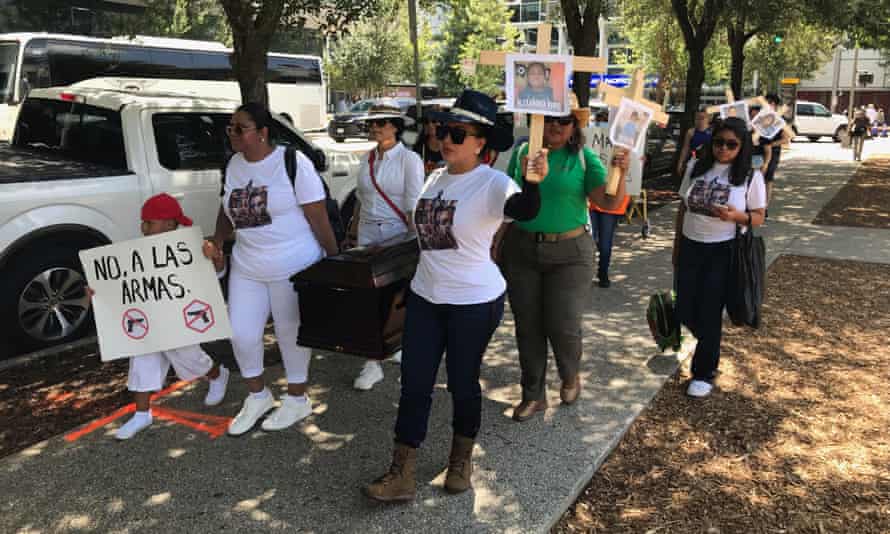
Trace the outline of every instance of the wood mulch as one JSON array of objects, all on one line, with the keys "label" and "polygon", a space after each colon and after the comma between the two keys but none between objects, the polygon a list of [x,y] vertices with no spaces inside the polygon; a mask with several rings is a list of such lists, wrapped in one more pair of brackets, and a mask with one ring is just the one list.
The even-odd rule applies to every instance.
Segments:
[{"label": "wood mulch", "polygon": [[102,364],[96,352],[95,346],[77,349],[55,356],[42,359],[24,366],[0,371],[0,457],[13,453],[99,417],[107,415],[128,402],[129,398],[126,388],[128,361],[122,360]]},{"label": "wood mulch", "polygon": [[890,532],[890,350],[886,339],[890,328],[890,266],[787,256],[779,259],[770,269],[763,327],[757,331],[729,327],[725,331],[718,389],[709,399],[696,401],[685,397],[686,371],[676,374],[633,425],[582,494],[553,530],[555,534],[590,532],[690,533],[885,533]]},{"label": "wood mulch", "polygon": [[843,226],[874,228],[890,228],[890,158],[869,158],[858,169],[852,178],[829,203],[824,206],[813,222],[818,225]]}]

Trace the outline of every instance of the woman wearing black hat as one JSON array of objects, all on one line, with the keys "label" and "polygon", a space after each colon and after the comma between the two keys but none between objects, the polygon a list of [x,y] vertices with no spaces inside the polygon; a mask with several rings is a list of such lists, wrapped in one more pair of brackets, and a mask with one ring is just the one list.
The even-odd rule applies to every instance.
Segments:
[{"label": "woman wearing black hat", "polygon": [[[357,201],[344,248],[352,245],[367,246],[379,243],[412,230],[411,217],[424,181],[424,167],[420,157],[401,143],[401,136],[406,126],[413,124],[413,120],[403,115],[397,107],[375,106],[361,119],[367,123],[370,139],[378,143],[363,159],[358,177],[356,193]],[[367,360],[354,384],[355,389],[367,391],[384,378],[382,365],[376,360]],[[400,352],[393,357],[397,362],[400,358]]]},{"label": "woman wearing black hat", "polygon": [[509,128],[496,124],[497,105],[489,96],[467,89],[448,112],[431,113],[430,118],[438,122],[437,136],[441,141],[441,153],[448,166],[431,173],[413,213],[421,251],[419,263],[407,297],[407,314],[403,339],[402,387],[395,432],[395,449],[391,466],[385,474],[364,488],[366,496],[379,501],[405,501],[414,499],[417,450],[426,436],[434,386],[443,354],[447,352],[448,391],[452,394],[454,432],[445,488],[449,493],[459,493],[470,488],[472,450],[481,422],[481,389],[479,380],[482,357],[503,313],[506,283],[490,254],[493,236],[504,219],[530,220],[537,215],[540,205],[538,179],[524,181],[522,189],[506,175],[480,162],[487,149],[502,151],[512,147],[512,134]]}]

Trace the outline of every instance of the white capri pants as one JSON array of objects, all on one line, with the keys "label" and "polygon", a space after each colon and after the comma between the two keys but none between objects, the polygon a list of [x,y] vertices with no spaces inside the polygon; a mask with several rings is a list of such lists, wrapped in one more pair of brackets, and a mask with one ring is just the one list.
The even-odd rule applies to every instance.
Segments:
[{"label": "white capri pants", "polygon": [[214,362],[199,345],[191,346],[132,357],[130,361],[128,380],[128,389],[133,392],[152,392],[161,390],[172,363],[177,376],[182,380],[190,381],[206,375],[213,366]]},{"label": "white capri pants", "polygon": [[378,243],[385,240],[408,231],[406,225],[399,219],[393,219],[380,222],[370,222],[360,221],[358,226],[357,237],[357,244],[360,246],[366,246]]},{"label": "white capri pants", "polygon": [[246,278],[234,270],[230,273],[229,286],[229,310],[232,329],[232,343],[235,356],[243,378],[256,378],[264,372],[264,345],[263,341],[265,326],[271,313],[288,384],[302,384],[307,382],[311,349],[297,345],[297,337],[300,321],[298,296],[289,280],[262,282]]}]

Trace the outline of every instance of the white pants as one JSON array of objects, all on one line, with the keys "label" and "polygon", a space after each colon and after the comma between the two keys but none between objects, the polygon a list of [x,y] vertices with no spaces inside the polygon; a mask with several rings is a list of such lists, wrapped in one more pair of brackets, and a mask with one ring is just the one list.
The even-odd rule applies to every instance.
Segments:
[{"label": "white pants", "polygon": [[400,219],[388,220],[381,222],[371,222],[359,221],[357,241],[359,246],[366,246],[378,243],[385,240],[408,231],[404,223]]},{"label": "white pants", "polygon": [[161,390],[171,365],[179,378],[186,381],[195,379],[206,375],[213,366],[213,361],[199,345],[195,345],[176,349],[158,352],[132,357],[130,361],[128,380],[128,389],[133,392],[151,392]]},{"label": "white pants", "polygon": [[297,346],[297,335],[300,322],[298,295],[289,280],[262,282],[245,278],[236,271],[230,273],[229,286],[229,309],[232,328],[232,343],[235,356],[243,378],[254,378],[260,376],[264,369],[264,345],[263,341],[265,326],[271,313],[288,383],[293,384],[302,384],[307,382],[311,349]]}]

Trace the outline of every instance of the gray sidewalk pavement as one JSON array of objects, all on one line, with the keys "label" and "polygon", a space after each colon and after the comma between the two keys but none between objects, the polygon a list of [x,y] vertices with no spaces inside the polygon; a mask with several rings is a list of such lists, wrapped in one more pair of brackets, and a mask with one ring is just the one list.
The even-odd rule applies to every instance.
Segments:
[{"label": "gray sidewalk pavement", "polygon": [[[252,432],[240,438],[213,438],[178,424],[160,421],[131,441],[118,443],[111,437],[119,421],[70,444],[60,436],[0,461],[0,532],[94,531],[99,532],[204,532],[226,530],[249,532],[280,530],[303,532],[544,532],[558,520],[634,420],[680,364],[681,355],[657,355],[644,316],[649,294],[671,286],[670,250],[675,209],[667,207],[651,213],[652,238],[639,240],[639,224],[620,226],[613,258],[612,289],[593,288],[584,323],[583,395],[573,407],[559,407],[559,380],[551,364],[549,379],[550,408],[545,415],[519,425],[509,419],[510,407],[519,400],[519,374],[512,319],[509,313],[491,344],[483,366],[483,425],[474,457],[474,489],[459,496],[446,495],[442,487],[450,439],[450,400],[444,385],[444,365],[434,399],[429,436],[418,457],[418,500],[408,505],[383,506],[368,502],[358,489],[388,467],[399,386],[397,365],[385,364],[386,379],[367,394],[350,388],[362,361],[345,355],[315,354],[312,365],[310,393],[315,405],[314,416],[281,433]],[[853,164],[791,160],[782,170],[775,203],[766,229],[770,253],[802,253],[890,262],[890,242],[883,233],[812,226],[809,222],[849,177]],[[234,375],[225,404],[211,409],[201,407],[204,385],[195,385],[164,398],[161,406],[230,417],[237,411],[246,389]],[[282,370],[276,365],[268,374],[279,379]]]}]

